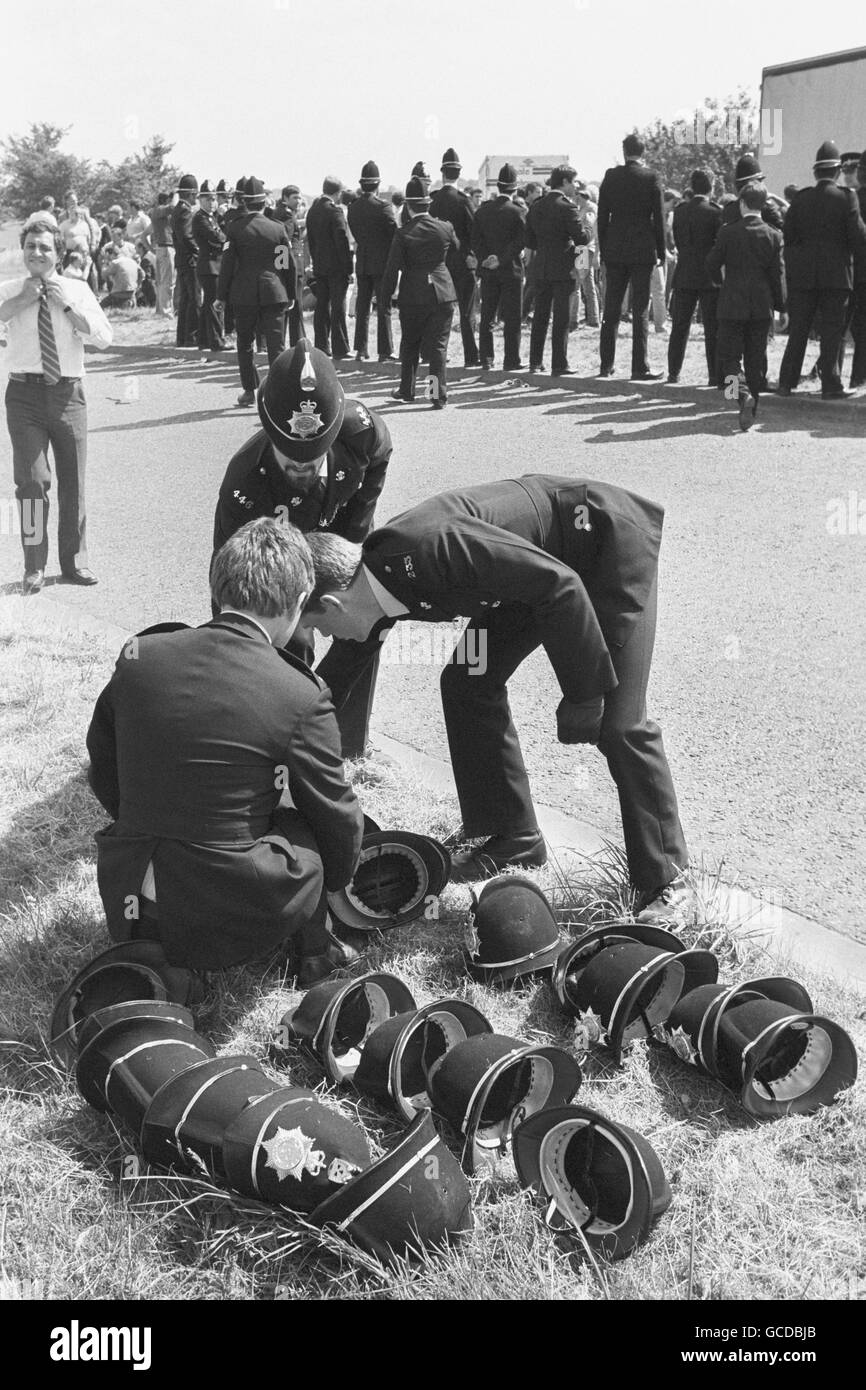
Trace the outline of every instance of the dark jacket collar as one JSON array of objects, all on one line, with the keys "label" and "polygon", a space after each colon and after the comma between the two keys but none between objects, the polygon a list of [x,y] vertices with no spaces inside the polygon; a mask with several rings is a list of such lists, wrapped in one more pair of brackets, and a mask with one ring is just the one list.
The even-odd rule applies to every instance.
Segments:
[{"label": "dark jacket collar", "polygon": [[226,628],[246,637],[249,637],[261,643],[272,645],[266,633],[254,622],[242,614],[231,612],[226,612],[218,615],[204,626]]}]

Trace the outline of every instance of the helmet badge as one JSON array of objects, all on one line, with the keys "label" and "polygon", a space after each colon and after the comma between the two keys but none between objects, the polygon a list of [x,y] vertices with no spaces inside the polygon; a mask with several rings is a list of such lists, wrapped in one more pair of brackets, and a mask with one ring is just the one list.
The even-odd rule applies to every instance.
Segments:
[{"label": "helmet badge", "polygon": [[305,401],[300,403],[300,410],[293,412],[289,425],[290,435],[305,439],[315,436],[323,427],[323,420],[317,412],[317,403],[313,401]]},{"label": "helmet badge", "polygon": [[310,392],[314,390],[317,384],[317,380],[315,372],[309,352],[305,352],[303,365],[300,376],[300,386],[302,391],[306,392]]}]

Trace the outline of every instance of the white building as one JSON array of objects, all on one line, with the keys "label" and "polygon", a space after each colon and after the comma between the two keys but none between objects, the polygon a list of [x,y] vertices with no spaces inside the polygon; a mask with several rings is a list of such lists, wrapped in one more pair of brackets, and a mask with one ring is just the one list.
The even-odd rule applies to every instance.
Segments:
[{"label": "white building", "polygon": [[506,162],[512,164],[516,170],[518,185],[532,181],[544,184],[553,169],[559,165],[570,163],[569,156],[564,154],[552,155],[506,155],[487,155],[479,169],[478,182],[485,193],[495,190],[499,171]]}]

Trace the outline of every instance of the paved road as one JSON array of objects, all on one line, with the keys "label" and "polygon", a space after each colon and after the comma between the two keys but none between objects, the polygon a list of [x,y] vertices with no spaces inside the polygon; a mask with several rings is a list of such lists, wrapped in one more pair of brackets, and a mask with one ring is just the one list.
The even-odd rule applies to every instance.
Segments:
[{"label": "paved road", "polygon": [[[595,333],[572,341],[572,359],[585,376],[557,383],[543,377],[518,379],[457,372],[449,409],[436,415],[425,405],[399,407],[386,400],[396,373],[372,364],[344,373],[347,388],[387,414],[396,447],[381,518],[395,513],[430,491],[534,470],[603,478],[658,499],[667,509],[651,708],[664,729],[690,847],[780,902],[850,934],[862,934],[861,899],[864,881],[864,595],[866,536],[857,530],[858,502],[866,531],[866,400],[834,407],[815,400],[764,401],[761,428],[741,436],[714,393],[686,384],[671,388],[596,381]],[[238,385],[233,363],[202,365],[193,353],[153,345],[120,347],[89,359],[91,557],[102,583],[93,591],[53,587],[49,595],[134,628],[159,619],[204,620],[208,614],[206,580],[214,496],[226,462],[255,426],[256,416],[233,408]],[[618,808],[605,765],[593,750],[563,748],[554,740],[555,681],[542,653],[529,662],[513,682],[513,703],[537,797],[618,835]],[[439,709],[437,665],[414,644],[412,665],[384,660],[376,718],[389,733],[436,756],[448,756]],[[17,539],[0,536],[0,585],[19,578]],[[151,324],[119,327],[118,337],[168,338],[168,330]],[[2,516],[8,517],[11,469],[4,430],[0,476],[7,479]],[[701,381],[701,343],[692,345],[684,380]],[[662,366],[665,341],[653,339],[655,361]]]}]

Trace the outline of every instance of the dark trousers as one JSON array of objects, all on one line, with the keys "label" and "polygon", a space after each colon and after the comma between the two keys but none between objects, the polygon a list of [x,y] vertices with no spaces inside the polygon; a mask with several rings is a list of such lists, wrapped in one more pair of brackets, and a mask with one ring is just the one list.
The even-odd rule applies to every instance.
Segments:
[{"label": "dark trousers", "polygon": [[537,280],[536,285],[536,295],[530,339],[530,366],[540,369],[543,362],[545,344],[552,305],[553,317],[551,336],[551,372],[556,373],[568,370],[567,349],[569,322],[570,298],[575,282],[569,279],[561,281]]},{"label": "dark trousers", "polygon": [[218,278],[216,274],[197,272],[197,277],[201,293],[201,301],[198,320],[198,347],[213,350],[223,350],[225,346],[223,319],[220,312],[215,306]]},{"label": "dark trousers", "polygon": [[[379,665],[383,633],[375,636],[360,642],[343,639],[334,639],[329,649],[316,668],[316,672],[330,689],[341,739],[341,753],[344,758],[361,758],[369,742],[369,724]],[[311,638],[295,633],[286,649],[312,667],[314,659],[314,644]]]},{"label": "dark trousers", "polygon": [[700,303],[705,339],[705,346],[708,380],[715,384],[717,380],[716,371],[717,310],[719,294],[718,289],[701,290],[692,288],[675,288],[672,297],[672,322],[668,350],[668,374],[679,375],[682,367],[693,315],[696,307]]},{"label": "dark trousers", "polygon": [[606,267],[606,290],[600,338],[600,367],[602,371],[612,370],[615,362],[617,333],[626,289],[631,285],[632,299],[632,359],[631,374],[635,376],[645,374],[649,369],[647,350],[649,319],[649,302],[652,265],[636,265],[607,262]]},{"label": "dark trousers", "polygon": [[314,328],[315,347],[337,358],[349,356],[349,346],[346,316],[346,299],[348,287],[348,275],[321,276],[317,274],[312,282],[315,295]]},{"label": "dark trousers", "polygon": [[[515,670],[540,644],[540,636],[529,613],[516,607],[504,608],[483,621],[472,619],[467,628],[476,632],[468,653],[476,665],[454,659],[443,671],[441,681],[442,700],[454,775],[467,837],[512,833],[538,825],[527,775],[508,702],[507,682]],[[659,727],[647,719],[646,698],[656,624],[656,584],[624,647],[610,649],[619,685],[606,695],[599,750],[605,756],[619,796],[625,846],[632,884],[641,891],[667,885],[687,863],[687,851],[677,809],[676,797]]]},{"label": "dark trousers", "polygon": [[260,380],[254,358],[254,345],[257,333],[263,336],[270,366],[283,349],[283,336],[286,304],[270,304],[265,305],[234,305],[237,354],[240,378],[244,391],[256,391]]},{"label": "dark trousers", "polygon": [[794,389],[799,382],[805,353],[813,321],[817,316],[820,341],[820,355],[819,366],[823,391],[836,390],[842,386],[838,368],[838,358],[845,326],[847,304],[850,293],[847,289],[804,289],[788,288],[788,307],[789,317],[788,340],[779,373],[779,386]]},{"label": "dark trousers", "polygon": [[53,449],[59,510],[58,541],[59,564],[63,572],[87,567],[86,536],[85,479],[87,444],[87,410],[81,379],[63,381],[54,386],[9,380],[6,393],[7,424],[12,445],[15,492],[18,503],[25,574],[46,569],[48,549],[49,492],[51,484],[51,470],[48,458],[49,445]]},{"label": "dark trousers", "polygon": [[498,272],[481,270],[481,309],[479,335],[480,360],[493,362],[494,356],[492,325],[498,312],[502,317],[504,340],[504,370],[515,369],[520,364],[520,338],[522,311],[522,281],[520,277],[510,277],[500,280]]},{"label": "dark trousers", "polygon": [[400,307],[401,339],[400,357],[401,363],[401,394],[408,399],[414,399],[418,360],[429,363],[430,376],[435,379],[433,398],[447,400],[446,361],[455,305],[451,302],[432,307],[409,305]]},{"label": "dark trousers", "polygon": [[199,306],[199,287],[195,266],[182,266],[177,262],[176,288],[177,292],[177,313],[176,346],[195,346],[198,328]]},{"label": "dark trousers", "polygon": [[[852,387],[866,383],[866,281],[861,281],[855,284],[848,306],[844,333],[850,331],[853,342],[853,352],[850,381]],[[844,351],[844,334],[840,345],[839,364],[839,374],[841,379]]]},{"label": "dark trousers", "polygon": [[377,308],[377,353],[379,357],[393,355],[393,345],[390,301],[386,304],[380,294],[382,275],[375,276],[363,274],[357,276],[357,296],[355,314],[354,351],[367,354],[369,323],[372,300],[375,296]]},{"label": "dark trousers", "polygon": [[477,288],[475,273],[467,267],[462,259],[447,262],[451,274],[457,296],[464,361],[465,366],[477,366],[480,359],[473,326],[473,318],[476,306]]},{"label": "dark trousers", "polygon": [[[734,379],[741,383],[743,376],[749,392],[757,402],[765,383],[767,341],[772,323],[772,319],[749,320],[745,321],[722,318],[718,321],[717,350],[718,389],[728,391]],[[742,374],[740,368],[741,360],[743,365]]]}]

